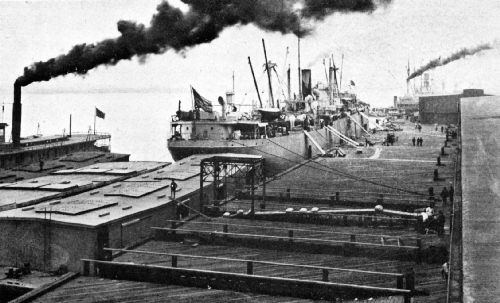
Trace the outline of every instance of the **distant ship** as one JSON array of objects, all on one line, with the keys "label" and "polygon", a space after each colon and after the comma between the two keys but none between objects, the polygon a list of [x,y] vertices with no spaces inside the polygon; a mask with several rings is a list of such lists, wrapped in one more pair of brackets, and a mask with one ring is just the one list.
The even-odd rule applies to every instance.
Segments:
[{"label": "distant ship", "polygon": [[[167,144],[173,159],[177,161],[195,154],[232,153],[240,153],[261,155],[265,158],[267,175],[273,175],[290,167],[305,159],[335,146],[345,140],[329,128],[332,127],[348,138],[359,138],[362,133],[362,128],[367,129],[368,117],[357,113],[357,109],[364,108],[365,103],[358,103],[354,94],[335,94],[336,79],[334,67],[330,67],[330,74],[328,86],[319,84],[312,89],[311,84],[311,71],[307,69],[301,70],[302,77],[302,90],[299,97],[291,98],[289,88],[287,99],[274,105],[271,94],[270,107],[263,107],[258,93],[261,106],[245,113],[236,110],[234,102],[234,91],[226,94],[226,100],[219,96],[222,113],[214,112],[210,101],[202,97],[196,90],[192,89],[194,109],[189,111],[181,111],[180,100],[177,114],[172,116],[170,137]],[[288,68],[288,87],[290,87],[290,72]]]},{"label": "distant ship", "polygon": [[[100,151],[109,152],[109,148],[110,134],[104,133],[94,133],[90,129],[88,133],[72,133],[71,128],[71,121],[69,133],[60,135],[46,136],[39,134],[27,137],[21,137],[21,86],[14,86],[14,97],[12,121],[12,138],[11,142],[7,142],[6,128],[8,124],[4,122],[0,123],[0,169],[10,169],[22,166],[39,163],[41,161],[51,160],[72,153],[86,151]],[[98,108],[95,113],[98,114]],[[101,111],[100,114],[104,115]]]}]

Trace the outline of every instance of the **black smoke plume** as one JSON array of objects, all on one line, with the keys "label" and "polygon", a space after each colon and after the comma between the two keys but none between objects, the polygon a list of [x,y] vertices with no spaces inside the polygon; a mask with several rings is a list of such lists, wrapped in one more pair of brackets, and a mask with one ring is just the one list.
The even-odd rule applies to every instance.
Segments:
[{"label": "black smoke plume", "polygon": [[494,47],[490,44],[482,44],[472,48],[464,48],[443,59],[441,58],[434,59],[429,62],[425,65],[419,68],[407,77],[407,81],[408,81],[418,76],[422,75],[425,71],[436,68],[436,67],[445,65],[452,62],[463,58],[467,56],[471,56],[485,50],[488,50]]},{"label": "black smoke plume", "polygon": [[[277,31],[283,33],[293,33],[297,35],[307,35],[313,29],[298,25],[302,18],[306,20],[320,20],[335,12],[372,12],[378,4],[387,4],[391,0],[280,0],[181,0],[190,7],[186,14],[165,1],[157,6],[157,12],[152,18],[148,27],[131,21],[118,21],[117,28],[121,34],[118,38],[104,40],[94,44],[77,44],[67,53],[43,62],[37,62],[24,69],[24,74],[16,80],[16,85],[25,86],[36,81],[47,81],[52,78],[71,73],[83,75],[92,69],[100,65],[113,65],[124,59],[130,59],[137,55],[142,61],[149,54],[161,54],[168,50],[181,51],[199,44],[207,43],[217,38],[220,33],[224,28],[236,25],[254,24],[260,28],[269,31]],[[296,12],[295,7],[299,2],[302,6],[301,12]]]}]

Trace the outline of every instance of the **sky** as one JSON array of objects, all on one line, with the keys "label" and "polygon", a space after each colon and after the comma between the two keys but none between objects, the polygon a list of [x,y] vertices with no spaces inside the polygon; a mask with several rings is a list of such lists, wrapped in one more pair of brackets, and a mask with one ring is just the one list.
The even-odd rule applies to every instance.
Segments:
[{"label": "sky", "polygon": [[[313,33],[301,40],[301,68],[311,68],[313,83],[326,80],[321,58],[333,56],[339,66],[343,55],[343,90],[352,79],[356,85],[350,88],[363,100],[375,106],[390,106],[395,95],[404,95],[406,91],[406,64],[416,68],[432,59],[448,55],[464,47],[473,47],[482,43],[497,43],[500,39],[500,6],[498,0],[418,0],[393,0],[391,4],[370,14],[335,14],[318,23],[308,23],[315,28]],[[292,72],[292,90],[296,91],[297,51],[297,38],[291,34],[266,32],[252,25],[236,26],[225,29],[215,41],[178,52],[170,51],[160,55],[150,55],[144,60],[134,59],[122,61],[113,66],[101,66],[82,76],[69,75],[46,82],[34,83],[25,88],[28,92],[53,94],[69,92],[164,92],[173,97],[172,106],[177,106],[177,99],[190,100],[190,84],[203,95],[214,100],[231,88],[234,71],[236,97],[240,100],[256,99],[247,57],[251,57],[261,90],[267,86],[262,67],[264,60],[261,38],[265,40],[269,60],[277,63],[279,75],[283,75],[287,46],[289,50],[286,66],[290,65]],[[39,0],[35,1],[0,1],[0,91],[5,98],[9,98],[14,80],[23,73],[23,68],[36,61],[45,60],[66,52],[77,43],[92,43],[119,36],[116,25],[118,20],[131,20],[148,25],[160,0]],[[495,48],[436,69],[430,73],[435,93],[460,91],[465,88],[483,88],[487,93],[500,94],[500,48]],[[171,4],[183,6],[176,0]]]}]

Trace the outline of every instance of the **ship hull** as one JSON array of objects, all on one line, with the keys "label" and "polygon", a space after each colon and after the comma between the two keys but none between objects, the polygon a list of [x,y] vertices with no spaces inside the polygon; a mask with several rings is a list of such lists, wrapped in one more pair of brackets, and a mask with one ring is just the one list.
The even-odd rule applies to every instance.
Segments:
[{"label": "ship hull", "polygon": [[[174,160],[177,161],[195,154],[233,153],[261,155],[266,159],[266,175],[271,176],[283,171],[295,165],[308,158],[308,150],[311,145],[312,156],[321,152],[315,145],[302,131],[292,131],[287,135],[264,139],[219,140],[168,140],[168,148]],[[350,119],[344,118],[339,119],[332,122],[332,127],[341,133],[351,138],[360,138],[362,134],[362,129],[357,125],[364,125],[369,122],[359,114],[353,114]],[[340,144],[340,139],[329,132],[326,128],[311,130],[309,133],[316,143],[320,145],[322,149],[328,149]],[[351,123],[351,119],[357,123]]]},{"label": "ship hull", "polygon": [[[177,161],[195,154],[235,153],[261,155],[266,159],[266,175],[274,175],[291,167],[299,163],[308,157],[308,149],[310,144],[313,155],[318,154],[319,150],[315,146],[305,135],[303,132],[292,132],[288,135],[265,139],[233,140],[185,140],[169,141],[168,148],[174,160]],[[315,131],[311,131],[310,134],[319,145],[324,149],[331,148],[334,142],[325,128]]]}]

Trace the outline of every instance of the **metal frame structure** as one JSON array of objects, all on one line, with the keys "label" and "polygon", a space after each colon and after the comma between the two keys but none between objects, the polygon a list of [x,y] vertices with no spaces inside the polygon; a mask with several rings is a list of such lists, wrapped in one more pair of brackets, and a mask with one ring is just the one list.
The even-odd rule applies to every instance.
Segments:
[{"label": "metal frame structure", "polygon": [[225,179],[230,176],[234,178],[250,178],[251,202],[251,214],[255,214],[255,185],[262,182],[262,202],[260,206],[262,209],[265,208],[265,159],[261,157],[258,158],[252,155],[252,157],[238,156],[228,156],[221,155],[203,159],[200,164],[200,205],[203,210],[204,201],[204,184],[211,176],[213,179],[213,190],[215,195],[218,188],[225,184]]}]

